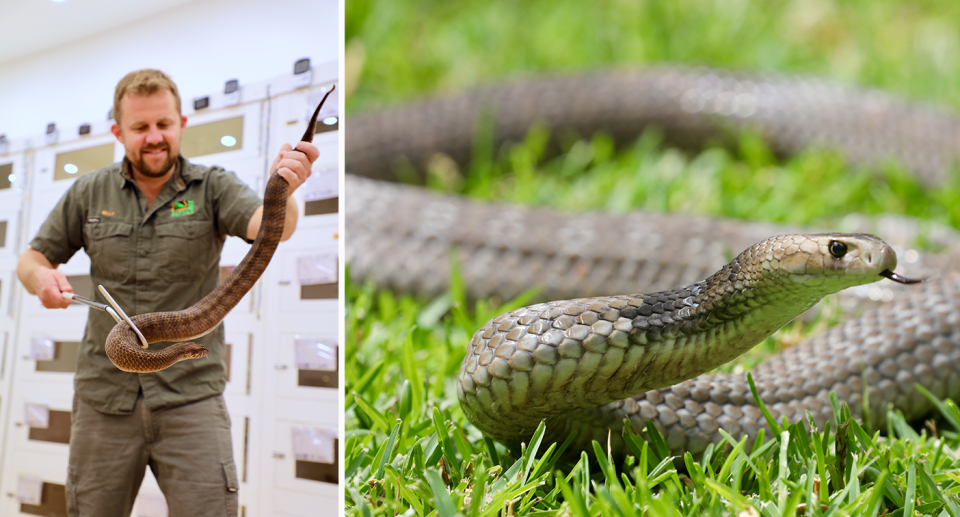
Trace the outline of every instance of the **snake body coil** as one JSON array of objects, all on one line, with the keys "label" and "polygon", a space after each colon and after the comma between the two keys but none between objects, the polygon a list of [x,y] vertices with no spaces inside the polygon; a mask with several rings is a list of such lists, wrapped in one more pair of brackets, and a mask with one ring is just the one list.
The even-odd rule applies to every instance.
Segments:
[{"label": "snake body coil", "polygon": [[[561,302],[529,307],[498,317],[479,330],[470,343],[457,383],[464,414],[484,433],[501,440],[525,440],[541,419],[548,419],[547,438],[563,440],[574,429],[578,434],[572,448],[587,448],[591,440],[608,441],[618,453],[624,448],[618,432],[626,418],[639,430],[650,420],[663,433],[672,452],[702,452],[708,443],[721,441],[719,430],[752,436],[767,426],[749,392],[744,375],[720,374],[690,378],[731,359],[839,285],[783,307],[782,293],[748,296],[704,317],[703,289],[724,285],[742,294],[727,270],[744,256],[714,274],[732,250],[741,250],[772,235],[798,232],[781,226],[670,215],[563,214],[547,209],[485,204],[354,176],[388,180],[399,160],[420,170],[439,153],[462,163],[468,159],[480,120],[492,119],[494,144],[521,140],[531,124],[544,121],[557,134],[605,131],[624,143],[652,124],[662,129],[668,141],[693,148],[743,129],[756,130],[777,154],[790,154],[811,146],[835,147],[854,164],[867,165],[895,157],[930,186],[941,183],[960,152],[960,121],[929,107],[911,105],[879,92],[850,89],[815,80],[741,76],[718,71],[669,68],[642,72],[615,72],[576,78],[532,79],[351,118],[346,141],[346,247],[352,275],[398,291],[435,295],[448,289],[448,250],[457,249],[465,288],[471,297],[499,296],[508,299],[536,284],[546,299],[579,298],[625,291],[654,294]],[[918,382],[940,397],[960,397],[960,296],[960,283],[944,279],[896,292],[898,299],[772,358],[753,370],[759,393],[775,417],[799,421],[808,410],[821,425],[833,414],[828,394],[835,391],[856,415],[868,412],[874,425],[883,425],[888,402],[915,418],[931,407],[913,386]],[[956,231],[935,232],[947,251],[936,257],[919,254],[912,266],[937,271],[955,269],[960,252]],[[883,235],[916,229],[914,223],[895,218],[879,221],[872,232]],[[865,380],[871,406],[862,408]]]},{"label": "snake body coil", "polygon": [[[138,336],[126,322],[120,322],[109,332],[106,343],[106,353],[115,366],[124,371],[142,373],[162,370],[182,360],[202,358],[208,355],[208,350],[202,346],[188,341],[210,333],[254,285],[268,265],[280,241],[285,223],[288,188],[287,181],[273,171],[265,187],[262,220],[256,239],[242,261],[220,285],[192,306],[179,311],[149,313],[130,317],[149,343],[172,341],[177,343],[161,349],[152,350],[141,347]],[[316,109],[301,140],[305,142],[312,142],[319,112],[333,88],[330,89]]]}]

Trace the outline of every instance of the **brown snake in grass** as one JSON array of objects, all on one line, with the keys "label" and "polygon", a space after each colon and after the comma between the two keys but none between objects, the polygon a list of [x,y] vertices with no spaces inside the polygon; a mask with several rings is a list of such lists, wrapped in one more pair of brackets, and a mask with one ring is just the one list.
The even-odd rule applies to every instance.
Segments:
[{"label": "brown snake in grass", "polygon": [[[212,331],[258,280],[268,265],[279,243],[284,229],[288,191],[288,182],[273,170],[265,187],[262,220],[256,239],[242,261],[218,287],[189,308],[178,311],[147,313],[130,318],[149,343],[172,341],[177,343],[161,349],[152,350],[141,347],[138,336],[126,322],[119,322],[109,333],[106,343],[106,352],[111,361],[120,369],[127,372],[144,373],[162,370],[182,360],[203,358],[209,354],[204,346],[189,342]],[[335,87],[331,87],[314,112],[301,141],[312,142],[318,115],[325,101]]]},{"label": "brown snake in grass", "polygon": [[[626,419],[638,430],[653,422],[673,452],[699,453],[723,439],[719,431],[752,437],[767,426],[741,374],[695,375],[728,361],[801,313],[827,291],[784,307],[780,292],[756,290],[729,273],[749,273],[771,253],[769,235],[798,233],[796,229],[770,224],[657,214],[566,214],[547,209],[481,203],[360,177],[390,180],[397,162],[421,171],[435,158],[465,164],[484,113],[490,116],[495,145],[522,140],[531,123],[544,122],[557,134],[605,132],[625,143],[650,126],[660,127],[669,142],[695,149],[744,129],[755,129],[774,152],[786,156],[816,145],[838,149],[853,165],[872,165],[892,156],[931,187],[944,183],[960,153],[960,120],[932,108],[907,103],[880,92],[853,89],[818,80],[739,75],[720,71],[664,68],[640,72],[618,71],[583,76],[527,79],[350,118],[346,147],[346,244],[351,276],[396,290],[435,296],[449,289],[449,249],[457,249],[465,289],[472,299],[496,295],[507,301],[535,284],[547,299],[605,297],[545,303],[504,314],[479,329],[470,343],[456,383],[463,413],[485,434],[503,441],[525,441],[543,418],[547,422],[545,440],[563,441],[576,430],[571,450],[589,448],[591,439],[610,444],[616,453],[626,452],[620,431]],[[835,392],[858,415],[869,415],[873,426],[884,427],[889,403],[914,420],[933,407],[915,387],[918,382],[939,397],[960,397],[960,282],[941,273],[955,270],[960,256],[957,232],[896,217],[877,219],[873,228],[848,228],[896,239],[902,251],[913,243],[894,234],[925,234],[945,249],[934,257],[908,249],[911,273],[941,276],[923,285],[889,291],[896,299],[771,358],[752,370],[760,396],[775,418],[798,422],[809,412],[819,426],[834,416],[828,393]],[[859,247],[872,236],[790,236],[778,239],[817,243],[807,256],[831,261],[831,240]],[[730,288],[719,304],[703,299],[705,293]],[[730,251],[745,253],[723,268]],[[768,300],[768,307],[750,307],[750,300]],[[863,283],[881,279],[878,269]],[[609,293],[653,293],[612,297]],[[750,335],[743,340],[731,337],[743,331]]]}]

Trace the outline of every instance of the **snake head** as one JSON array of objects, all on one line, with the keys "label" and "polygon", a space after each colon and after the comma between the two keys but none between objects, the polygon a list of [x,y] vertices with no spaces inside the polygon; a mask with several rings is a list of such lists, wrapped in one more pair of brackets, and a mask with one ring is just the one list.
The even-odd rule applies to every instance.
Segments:
[{"label": "snake head", "polygon": [[864,234],[825,233],[821,234],[789,235],[774,237],[761,242],[744,252],[737,260],[748,276],[752,275],[762,283],[773,281],[789,286],[809,288],[824,295],[850,287],[874,282],[888,276],[897,266],[897,258],[894,249],[876,236]]},{"label": "snake head", "polygon": [[190,343],[192,346],[188,348],[184,355],[189,357],[187,358],[193,359],[197,359],[202,358],[208,356],[209,352],[207,348],[203,346]]},{"label": "snake head", "polygon": [[178,361],[192,359],[197,359],[209,356],[209,350],[204,346],[191,342],[187,342],[185,343],[181,343],[171,346],[171,348],[176,347],[176,353],[178,356]]}]

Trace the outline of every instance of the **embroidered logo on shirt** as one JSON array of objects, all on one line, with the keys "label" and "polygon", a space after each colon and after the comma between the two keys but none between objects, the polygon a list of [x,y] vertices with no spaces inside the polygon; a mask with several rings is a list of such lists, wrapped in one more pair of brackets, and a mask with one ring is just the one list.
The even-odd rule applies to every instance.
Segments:
[{"label": "embroidered logo on shirt", "polygon": [[115,212],[114,211],[102,210],[101,215],[106,216],[114,216],[115,214]]},{"label": "embroidered logo on shirt", "polygon": [[89,217],[91,218],[87,218],[87,223],[98,223],[100,222],[100,218]]},{"label": "embroidered logo on shirt", "polygon": [[171,206],[171,217],[175,217],[185,215],[193,214],[195,209],[193,200],[187,200],[185,201],[175,201]]}]

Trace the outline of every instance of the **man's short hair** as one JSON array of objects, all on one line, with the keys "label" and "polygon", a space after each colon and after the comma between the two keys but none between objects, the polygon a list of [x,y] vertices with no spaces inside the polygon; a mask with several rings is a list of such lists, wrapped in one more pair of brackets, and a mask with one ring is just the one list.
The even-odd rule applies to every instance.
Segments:
[{"label": "man's short hair", "polygon": [[161,71],[152,69],[142,69],[130,73],[120,80],[116,87],[112,112],[114,120],[119,124],[120,116],[120,101],[126,93],[140,95],[152,95],[165,89],[170,90],[173,95],[178,114],[181,114],[181,100],[175,83],[165,74]]}]

